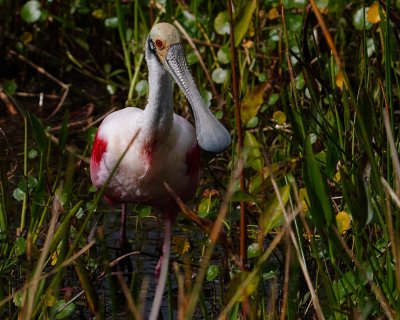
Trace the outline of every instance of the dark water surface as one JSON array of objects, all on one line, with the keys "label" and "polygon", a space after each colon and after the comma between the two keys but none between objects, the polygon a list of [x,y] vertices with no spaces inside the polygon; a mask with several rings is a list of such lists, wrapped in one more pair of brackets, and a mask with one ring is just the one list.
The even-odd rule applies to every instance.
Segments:
[{"label": "dark water surface", "polygon": [[[156,215],[144,218],[139,218],[130,209],[127,224],[127,236],[132,246],[133,251],[140,251],[140,254],[130,257],[139,279],[147,279],[148,283],[144,315],[149,314],[152,304],[156,286],[156,280],[154,272],[160,255],[163,241],[163,234],[162,221]],[[185,237],[191,243],[190,254],[193,259],[192,262],[196,264],[200,264],[202,246],[201,241],[204,235],[196,229],[193,225],[187,225],[179,217],[173,227],[173,236]],[[119,235],[119,209],[115,208],[115,213],[112,211],[105,213],[103,222],[106,232],[106,243],[111,248],[116,246]],[[206,302],[211,314],[219,307],[215,305],[216,294],[219,289],[216,287],[218,280],[211,283],[204,282],[203,292],[207,300]],[[174,318],[177,318],[176,305],[177,301],[178,289],[175,276],[171,267],[170,269],[170,275],[174,309]],[[163,302],[161,307],[162,319],[168,319],[168,289],[166,285],[164,293]],[[213,263],[219,264],[218,256],[222,256],[222,252],[217,248]],[[124,311],[126,305],[121,305],[120,319],[125,319],[126,314]],[[171,261],[183,262],[174,254],[173,250],[171,250]],[[111,312],[110,306],[106,306],[106,312]],[[192,268],[192,272],[197,272],[197,268]],[[107,318],[111,318],[111,314]]]}]

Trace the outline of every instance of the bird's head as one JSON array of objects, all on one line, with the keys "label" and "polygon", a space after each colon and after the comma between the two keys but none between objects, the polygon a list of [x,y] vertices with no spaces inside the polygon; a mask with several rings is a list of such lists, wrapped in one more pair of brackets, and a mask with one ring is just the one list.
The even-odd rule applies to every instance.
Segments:
[{"label": "bird's head", "polygon": [[186,62],[180,35],[179,31],[172,25],[168,23],[160,23],[153,26],[148,37],[146,47],[146,58],[148,62],[155,58],[174,79],[186,96],[192,108],[195,120],[196,133],[199,145],[203,149],[210,152],[217,153],[224,151],[230,145],[231,139],[229,132],[226,129],[214,116],[205,104],[200,95]]},{"label": "bird's head", "polygon": [[172,25],[168,23],[159,23],[154,25],[150,32],[148,39],[148,45],[151,52],[156,55],[160,62],[164,64],[167,54],[171,46],[175,44],[180,44],[181,40],[180,35],[177,29]]}]

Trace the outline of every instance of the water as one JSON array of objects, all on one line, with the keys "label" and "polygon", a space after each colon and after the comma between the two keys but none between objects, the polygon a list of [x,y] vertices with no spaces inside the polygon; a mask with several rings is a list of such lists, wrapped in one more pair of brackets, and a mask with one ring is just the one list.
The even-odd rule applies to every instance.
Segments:
[{"label": "water", "polygon": [[[153,216],[142,218],[132,215],[135,213],[129,212],[127,223],[127,236],[131,243],[133,251],[138,251],[141,253],[130,258],[132,262],[138,277],[142,280],[147,279],[148,283],[144,313],[146,316],[150,313],[156,286],[156,280],[154,272],[156,266],[160,255],[163,239],[163,234],[162,221]],[[185,226],[179,225],[179,218],[173,229],[173,237],[180,236],[185,237],[191,244],[192,250],[191,255],[194,261],[199,261],[201,254],[201,245],[197,246],[204,235],[200,232],[193,230],[193,226]],[[119,236],[119,211],[116,207],[115,213],[111,212],[107,212],[104,216],[104,225],[106,232],[106,243],[111,249],[116,246]],[[161,313],[164,320],[168,318],[168,291],[167,286],[164,291],[164,295],[160,313]],[[172,294],[175,300],[179,292],[175,276],[170,276],[171,284]],[[213,290],[216,295],[216,289],[210,286],[202,288],[209,293],[206,294],[210,302],[214,299],[210,294]],[[123,311],[124,307],[122,305],[121,320],[127,315]],[[174,254],[172,251],[171,261],[177,261]],[[176,307],[174,302],[174,318],[177,318]],[[110,306],[106,306],[106,312],[110,311]],[[170,268],[170,275],[173,271]]]}]

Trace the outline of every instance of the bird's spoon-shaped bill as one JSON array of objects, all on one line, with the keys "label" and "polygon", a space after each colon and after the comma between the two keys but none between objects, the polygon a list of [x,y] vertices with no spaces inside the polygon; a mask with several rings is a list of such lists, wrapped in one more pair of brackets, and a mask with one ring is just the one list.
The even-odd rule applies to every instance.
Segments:
[{"label": "bird's spoon-shaped bill", "polygon": [[223,151],[231,144],[231,136],[227,130],[214,116],[204,102],[190,72],[185,59],[183,49],[181,43],[175,43],[170,46],[168,53],[164,61],[164,65],[173,77],[187,98],[193,110],[195,121],[196,133],[198,142],[201,148],[212,153],[218,153]]}]

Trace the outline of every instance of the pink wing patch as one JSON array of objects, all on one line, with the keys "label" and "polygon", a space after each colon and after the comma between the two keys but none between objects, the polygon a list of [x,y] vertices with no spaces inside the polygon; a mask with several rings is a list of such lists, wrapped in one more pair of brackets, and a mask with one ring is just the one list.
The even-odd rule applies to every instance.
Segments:
[{"label": "pink wing patch", "polygon": [[98,130],[95,137],[93,144],[91,157],[90,166],[91,179],[93,183],[97,186],[96,183],[97,177],[97,173],[99,169],[99,165],[104,153],[107,149],[107,141],[102,139],[98,137],[99,130]]},{"label": "pink wing patch", "polygon": [[186,161],[187,167],[186,174],[190,176],[191,180],[197,180],[200,170],[200,149],[198,144],[196,142],[196,144],[192,146],[192,147],[186,155]]},{"label": "pink wing patch", "polygon": [[107,142],[101,138],[98,137],[98,135],[99,131],[97,131],[93,144],[91,158],[91,162],[100,163],[101,160],[104,153],[107,149]]},{"label": "pink wing patch", "polygon": [[142,152],[143,154],[147,165],[151,166],[153,159],[153,158],[157,143],[158,142],[154,141],[152,142],[147,144],[143,147]]}]

